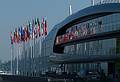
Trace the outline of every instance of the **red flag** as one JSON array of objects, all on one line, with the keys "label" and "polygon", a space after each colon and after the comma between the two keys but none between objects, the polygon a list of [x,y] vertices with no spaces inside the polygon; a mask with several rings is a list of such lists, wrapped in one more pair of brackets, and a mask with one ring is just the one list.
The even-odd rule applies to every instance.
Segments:
[{"label": "red flag", "polygon": [[21,42],[20,41],[20,36],[17,28],[16,30],[16,35],[17,43]]}]

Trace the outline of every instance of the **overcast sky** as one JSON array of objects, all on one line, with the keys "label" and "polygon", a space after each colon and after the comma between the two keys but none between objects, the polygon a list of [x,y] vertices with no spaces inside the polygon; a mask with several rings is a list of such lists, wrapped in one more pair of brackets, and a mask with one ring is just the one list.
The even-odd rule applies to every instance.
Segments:
[{"label": "overcast sky", "polygon": [[65,19],[69,14],[69,4],[73,5],[72,6],[73,13],[74,13],[86,7],[90,6],[90,1],[92,0],[0,0],[0,59],[5,61],[6,60],[10,60],[10,32],[13,31],[17,27],[27,23],[27,21],[29,21],[33,19],[35,17],[37,17],[41,19],[44,15],[47,18],[49,27],[48,26],[49,31],[58,23]]}]

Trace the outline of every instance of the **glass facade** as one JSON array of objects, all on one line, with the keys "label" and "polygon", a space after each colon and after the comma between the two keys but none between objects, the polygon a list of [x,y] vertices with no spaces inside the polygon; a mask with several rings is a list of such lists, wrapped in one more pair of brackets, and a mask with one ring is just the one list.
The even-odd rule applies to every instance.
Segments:
[{"label": "glass facade", "polygon": [[[87,56],[85,57],[89,56],[104,55],[116,55],[117,51],[116,48],[117,50],[117,39],[115,38],[111,39],[101,40],[89,42],[77,44],[68,46],[65,47],[64,52],[65,53],[69,55],[72,55],[73,57],[77,55],[79,56],[77,57],[82,57]],[[69,70],[71,72],[79,72],[84,69],[85,70],[92,70],[97,71],[103,69],[100,67],[100,63],[94,63],[82,64],[76,63],[78,64],[67,64],[66,67],[67,65],[67,70]]]},{"label": "glass facade", "polygon": [[114,37],[113,39],[101,40],[89,42],[82,43],[68,46],[65,47],[64,52],[64,53],[74,55],[74,54],[82,56],[86,56],[90,55],[88,56],[93,55],[111,55],[116,54],[116,40]]},{"label": "glass facade", "polygon": [[67,29],[65,34],[57,36],[56,41],[56,45],[58,44],[65,43],[69,42],[69,41],[78,39],[82,37],[89,36],[94,34],[98,34],[100,33],[113,31],[120,30],[120,21],[119,23],[120,19],[120,14],[118,13],[114,13],[116,14],[112,14],[105,16],[100,17],[90,20],[88,20],[88,21],[76,24]]},{"label": "glass facade", "polygon": [[[95,34],[103,33],[108,32],[119,30],[120,30],[120,13],[114,13],[116,14],[112,14],[100,17],[80,23],[74,25],[67,29],[65,34],[61,35],[58,36],[56,40],[56,45],[58,44],[65,43],[69,42],[69,41],[78,39],[82,37],[89,36]],[[89,42],[79,43],[67,46],[65,46],[64,51],[65,54],[72,55],[73,57],[77,55],[77,56],[81,57],[88,56],[105,55],[118,55],[116,54],[120,53],[120,38],[112,38],[110,39],[98,40]],[[82,64],[78,63],[74,64],[65,64],[65,71],[75,72],[79,72],[84,69],[85,70],[91,70],[98,71],[102,69],[107,70],[108,68],[106,63],[99,63],[95,62],[97,63],[86,63]],[[103,68],[102,68],[103,66],[107,66]],[[72,32],[72,37],[71,35]]]}]

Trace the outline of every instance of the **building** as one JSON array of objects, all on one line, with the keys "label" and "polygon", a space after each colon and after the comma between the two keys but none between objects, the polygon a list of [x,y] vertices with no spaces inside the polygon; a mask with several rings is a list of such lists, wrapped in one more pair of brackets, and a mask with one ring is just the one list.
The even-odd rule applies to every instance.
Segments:
[{"label": "building", "polygon": [[[18,69],[16,68],[17,66],[17,59],[15,58],[13,62],[13,74],[17,74],[17,70],[19,75],[28,76],[41,76],[39,75],[44,74],[49,71],[50,71],[58,73],[61,72],[65,72],[69,73],[76,72],[78,75],[82,72],[95,71],[99,72],[103,72],[107,75],[118,73],[120,73],[120,3],[116,2],[106,2],[103,0],[103,3],[100,2],[100,4],[90,6],[75,13],[70,16],[69,16],[64,20],[58,24],[53,27],[53,28],[44,40],[40,42],[40,40],[35,41],[35,46],[30,46],[24,47],[23,45],[23,50],[21,53],[21,57],[19,57]],[[116,0],[114,1],[118,1],[120,0]]]},{"label": "building", "polygon": [[68,72],[75,72],[79,73],[81,70],[90,71],[102,71],[107,75],[116,73],[120,73],[120,61],[119,63],[120,57],[120,3],[106,3],[104,4],[94,5],[79,11],[76,13],[75,13],[68,17],[60,23],[56,25],[55,26],[51,31],[43,42],[42,46],[43,46],[42,54],[43,60],[42,64],[44,64],[44,66],[42,70],[47,71],[54,71],[59,72],[63,71]]}]

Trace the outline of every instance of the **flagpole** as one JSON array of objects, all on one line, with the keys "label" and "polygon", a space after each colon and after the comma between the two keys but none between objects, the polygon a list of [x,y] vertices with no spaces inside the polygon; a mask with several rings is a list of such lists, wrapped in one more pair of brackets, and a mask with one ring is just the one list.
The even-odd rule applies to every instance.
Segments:
[{"label": "flagpole", "polygon": [[30,44],[30,38],[28,41],[28,55],[29,59],[27,60],[29,60],[28,67],[29,68],[28,75],[29,76],[31,70],[30,66],[31,68],[31,61],[30,63],[31,59],[30,49],[31,51]]},{"label": "flagpole", "polygon": [[[38,39],[39,39],[39,54],[38,58],[40,59],[41,51],[40,45],[41,41],[40,40],[40,35]],[[39,67],[41,66],[38,66],[39,71],[38,69],[39,73],[40,72],[40,68]],[[40,62],[39,61],[39,63],[40,63]]]},{"label": "flagpole", "polygon": [[30,50],[31,54],[30,59],[30,75],[32,71],[31,72],[32,66],[32,40],[30,40]]},{"label": "flagpole", "polygon": [[[33,66],[32,65],[33,69],[32,67],[34,73],[34,37],[33,39],[33,57],[32,62],[33,62],[32,64]],[[33,34],[33,36],[34,36],[34,35]]]},{"label": "flagpole", "polygon": [[28,62],[28,39],[26,42],[26,66],[25,64],[26,68],[26,77],[27,75],[28,70],[27,69],[28,65],[27,60]]},{"label": "flagpole", "polygon": [[40,53],[39,51],[41,57],[41,37],[40,35],[39,41],[40,45],[39,43],[40,51]]},{"label": "flagpole", "polygon": [[18,75],[19,73],[19,63],[20,51],[20,43],[18,43]]},{"label": "flagpole", "polygon": [[15,68],[15,74],[17,74],[17,47],[15,42],[15,65],[16,63]]},{"label": "flagpole", "polygon": [[12,69],[13,65],[13,44],[11,44],[11,74],[13,74],[13,67]]},{"label": "flagpole", "polygon": [[27,66],[27,41],[25,41],[25,76],[27,72],[27,68],[26,70]]},{"label": "flagpole", "polygon": [[25,41],[23,41],[23,75],[25,75]]},{"label": "flagpole", "polygon": [[26,75],[26,41],[24,41],[24,72],[25,70],[24,74]]},{"label": "flagpole", "polygon": [[19,45],[19,75],[21,75],[21,42]]},{"label": "flagpole", "polygon": [[16,42],[14,45],[14,54],[13,61],[14,59],[13,66],[14,74],[16,74]]},{"label": "flagpole", "polygon": [[19,44],[17,44],[17,72],[16,70],[17,74],[18,76],[18,61],[19,49]]},{"label": "flagpole", "polygon": [[31,27],[33,27],[32,34],[32,77],[33,75],[33,69],[34,71],[33,66],[34,62],[33,64],[34,55],[33,57],[34,53],[34,26]]}]

